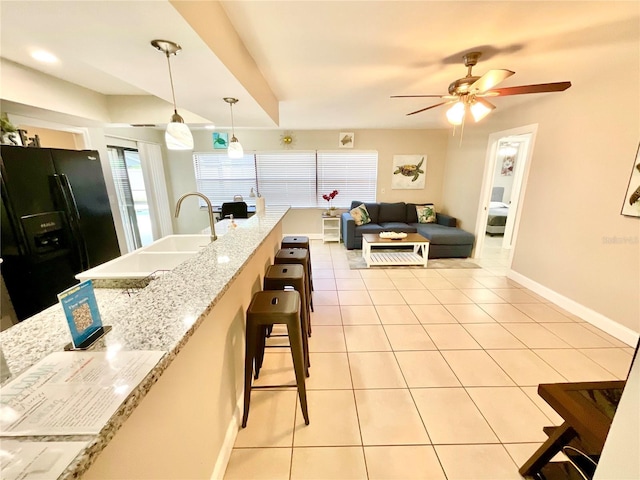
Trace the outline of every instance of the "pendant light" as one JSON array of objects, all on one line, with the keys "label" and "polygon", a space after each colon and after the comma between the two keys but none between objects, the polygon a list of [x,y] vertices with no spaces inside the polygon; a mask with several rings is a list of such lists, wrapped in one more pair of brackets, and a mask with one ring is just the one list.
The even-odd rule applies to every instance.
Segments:
[{"label": "pendant light", "polygon": [[228,157],[234,159],[238,159],[244,156],[243,148],[238,140],[235,136],[234,130],[233,111],[233,105],[238,102],[238,99],[229,97],[226,97],[222,99],[230,105],[231,113],[232,132],[232,136],[229,142],[228,149]]},{"label": "pendant light", "polygon": [[175,55],[182,50],[182,47],[174,42],[166,40],[153,40],[151,43],[152,46],[166,55],[169,73],[174,110],[174,112],[167,126],[165,133],[165,139],[166,145],[169,150],[192,150],[194,145],[193,137],[188,127],[184,122],[184,120],[177,112],[174,87],[170,62],[170,55]]}]

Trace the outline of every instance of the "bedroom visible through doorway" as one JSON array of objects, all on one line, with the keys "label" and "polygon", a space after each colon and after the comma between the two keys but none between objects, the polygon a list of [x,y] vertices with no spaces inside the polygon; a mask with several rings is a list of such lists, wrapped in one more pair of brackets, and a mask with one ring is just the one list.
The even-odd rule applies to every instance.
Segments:
[{"label": "bedroom visible through doorway", "polygon": [[480,208],[477,221],[477,231],[476,258],[492,259],[506,267],[510,266],[512,251],[517,235],[517,224],[529,161],[531,156],[536,126],[530,126],[490,135],[481,197]]}]

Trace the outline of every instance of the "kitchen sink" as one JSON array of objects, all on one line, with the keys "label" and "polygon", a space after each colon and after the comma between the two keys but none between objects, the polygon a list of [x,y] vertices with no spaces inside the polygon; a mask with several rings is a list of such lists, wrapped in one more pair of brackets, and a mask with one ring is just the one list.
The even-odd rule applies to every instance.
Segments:
[{"label": "kitchen sink", "polygon": [[150,245],[146,246],[76,275],[75,278],[82,281],[87,280],[111,280],[144,279],[157,272],[172,270],[180,264],[195,255],[203,248],[210,244],[210,235],[169,235],[156,241]]},{"label": "kitchen sink", "polygon": [[198,251],[210,244],[210,235],[169,235],[158,240],[152,244],[141,249],[146,252],[175,252]]}]

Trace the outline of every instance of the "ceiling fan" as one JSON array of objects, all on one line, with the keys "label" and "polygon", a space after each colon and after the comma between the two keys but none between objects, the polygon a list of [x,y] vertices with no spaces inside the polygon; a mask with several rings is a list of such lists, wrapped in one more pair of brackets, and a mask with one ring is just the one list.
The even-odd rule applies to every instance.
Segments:
[{"label": "ceiling fan", "polygon": [[444,105],[453,104],[447,112],[447,118],[452,125],[459,125],[463,122],[466,112],[470,112],[476,122],[482,119],[496,107],[484,98],[489,97],[564,91],[572,85],[570,81],[499,88],[493,88],[516,72],[504,69],[491,70],[481,76],[472,76],[472,69],[478,62],[481,52],[470,52],[463,56],[465,66],[468,68],[467,75],[451,83],[448,89],[449,95],[395,95],[390,98],[441,98],[445,101],[406,114],[412,115]]}]

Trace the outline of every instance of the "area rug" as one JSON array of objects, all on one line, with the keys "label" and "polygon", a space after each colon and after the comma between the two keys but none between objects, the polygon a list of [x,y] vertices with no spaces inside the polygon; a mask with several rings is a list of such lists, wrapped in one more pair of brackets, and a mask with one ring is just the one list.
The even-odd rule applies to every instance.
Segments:
[{"label": "area rug", "polygon": [[[427,269],[465,269],[474,268],[478,269],[482,267],[474,263],[468,259],[456,258],[443,258],[439,259],[429,259],[427,263]],[[366,269],[367,267],[361,250],[347,250],[346,254],[350,269]],[[372,268],[422,268],[415,264],[414,266],[396,266],[374,267]]]}]

